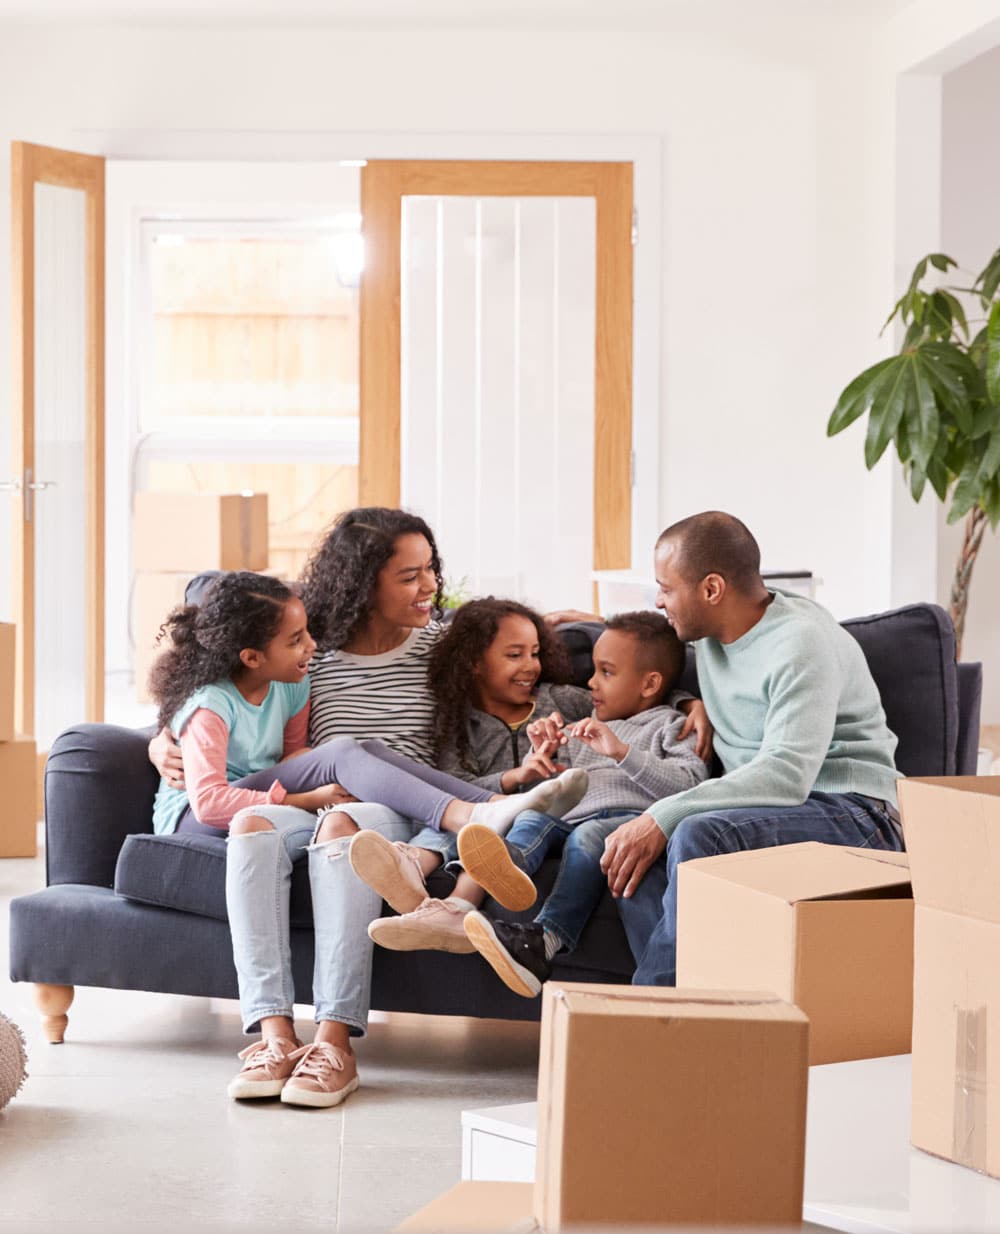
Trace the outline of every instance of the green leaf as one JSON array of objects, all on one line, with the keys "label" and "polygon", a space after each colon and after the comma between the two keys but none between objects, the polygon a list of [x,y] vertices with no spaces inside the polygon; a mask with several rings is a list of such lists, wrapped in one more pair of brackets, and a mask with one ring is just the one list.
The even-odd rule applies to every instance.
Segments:
[{"label": "green leaf", "polygon": [[900,423],[895,436],[895,443],[896,451],[901,463],[905,465],[909,463],[912,456],[912,452],[905,417]]},{"label": "green leaf", "polygon": [[994,253],[985,267],[973,284],[974,288],[985,302],[992,300],[1000,286],[1000,247]]},{"label": "green leaf", "polygon": [[952,331],[952,315],[951,308],[947,300],[940,291],[934,291],[927,300],[927,326],[942,339],[950,338]]},{"label": "green leaf", "polygon": [[917,350],[924,361],[923,372],[934,388],[942,408],[950,412],[961,431],[967,434],[971,432],[973,425],[973,416],[969,391],[963,379],[966,373],[965,364],[972,370],[967,358],[952,343],[926,343]]},{"label": "green leaf", "polygon": [[992,305],[987,324],[987,341],[984,378],[989,399],[993,404],[1000,404],[1000,299]]},{"label": "green leaf", "polygon": [[1000,427],[993,431],[978,468],[978,478],[981,483],[985,483],[993,479],[1000,468]]},{"label": "green leaf", "polygon": [[929,254],[925,261],[925,265],[927,260],[938,270],[945,272],[951,267],[957,267],[957,262],[953,259],[946,255],[941,253]]},{"label": "green leaf", "polygon": [[914,458],[924,471],[927,467],[937,442],[940,425],[938,410],[932,387],[923,374],[920,355],[910,357],[911,378],[913,386],[913,399],[907,407],[906,422],[912,445]]},{"label": "green leaf", "polygon": [[951,311],[951,315],[964,337],[968,339],[968,323],[964,309],[960,301],[946,289],[940,288],[936,294],[946,301]]},{"label": "green leaf", "polygon": [[1000,521],[1000,479],[995,478],[990,483],[984,496],[982,506],[990,523],[991,530],[995,532]]},{"label": "green leaf", "polygon": [[932,458],[927,469],[927,476],[937,497],[943,502],[946,500],[949,483],[949,475],[947,469],[939,458]]},{"label": "green leaf", "polygon": [[865,466],[870,470],[880,458],[894,436],[904,412],[908,392],[911,387],[909,356],[893,357],[882,376],[870,408],[868,429],[865,444]]},{"label": "green leaf", "polygon": [[865,370],[843,390],[829,419],[827,427],[827,435],[832,436],[844,430],[868,410],[877,392],[880,380],[889,366],[898,363],[899,357],[890,357],[879,362]]},{"label": "green leaf", "polygon": [[958,478],[947,520],[950,525],[964,517],[975,506],[979,503],[982,491],[982,485],[978,477],[979,459],[970,458]]},{"label": "green leaf", "polygon": [[967,436],[974,441],[988,435],[1000,422],[1000,409],[985,402],[981,402],[975,407],[973,415],[973,425]]},{"label": "green leaf", "polygon": [[909,472],[910,490],[913,500],[919,502],[922,495],[928,478],[926,472],[921,469],[918,464],[914,463],[910,466]]}]

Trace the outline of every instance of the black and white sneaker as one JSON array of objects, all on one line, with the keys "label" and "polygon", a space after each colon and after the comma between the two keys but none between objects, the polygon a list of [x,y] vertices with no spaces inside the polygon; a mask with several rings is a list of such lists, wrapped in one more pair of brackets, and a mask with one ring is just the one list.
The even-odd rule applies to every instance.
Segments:
[{"label": "black and white sneaker", "polygon": [[492,920],[482,913],[474,911],[466,914],[463,924],[467,937],[508,988],[522,997],[538,997],[543,984],[551,975],[551,963],[546,959],[543,929],[537,923],[523,924]]}]

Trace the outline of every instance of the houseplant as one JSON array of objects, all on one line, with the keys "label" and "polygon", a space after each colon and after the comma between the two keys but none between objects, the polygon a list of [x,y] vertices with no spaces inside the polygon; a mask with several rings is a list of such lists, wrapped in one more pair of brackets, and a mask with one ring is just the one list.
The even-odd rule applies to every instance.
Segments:
[{"label": "houseplant", "polygon": [[[987,522],[994,532],[1000,520],[1000,248],[969,287],[923,286],[931,270],[946,273],[958,265],[949,255],[932,253],[917,263],[908,287],[892,310],[882,331],[898,318],[904,332],[898,353],[866,369],[842,391],[827,426],[827,436],[835,436],[867,412],[868,422],[864,448],[865,465],[870,470],[891,444],[904,468],[914,500],[919,500],[928,484],[942,502],[950,501],[948,523],[965,518],[964,534],[951,588],[950,609],[960,653],[972,571]],[[966,297],[976,314],[970,321],[959,295]]]}]

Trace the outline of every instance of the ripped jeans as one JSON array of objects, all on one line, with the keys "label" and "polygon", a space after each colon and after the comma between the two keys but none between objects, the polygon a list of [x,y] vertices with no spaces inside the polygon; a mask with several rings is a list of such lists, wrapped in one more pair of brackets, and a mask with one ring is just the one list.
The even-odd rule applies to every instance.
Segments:
[{"label": "ripped jeans", "polygon": [[[287,805],[259,805],[240,813],[268,820],[274,829],[230,836],[227,842],[226,895],[244,1032],[256,1032],[263,1016],[293,1016],[294,988],[291,953],[290,898],[292,867],[297,860],[307,860],[314,918],[315,948],[313,995],[316,1021],[331,1020],[348,1024],[352,1036],[364,1035],[369,1010],[373,944],[367,934],[367,925],[381,914],[382,898],[355,875],[346,855],[351,836],[316,844],[317,820],[315,814]],[[361,829],[374,829],[390,840],[410,841],[418,833],[422,847],[448,846],[449,834],[424,827],[382,805],[350,803],[336,808],[351,817]]]}]

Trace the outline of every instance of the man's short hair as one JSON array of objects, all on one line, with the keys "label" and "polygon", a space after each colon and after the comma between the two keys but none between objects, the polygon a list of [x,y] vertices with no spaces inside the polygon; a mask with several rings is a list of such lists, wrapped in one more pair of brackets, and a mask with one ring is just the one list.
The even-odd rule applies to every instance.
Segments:
[{"label": "man's short hair", "polygon": [[657,541],[657,548],[668,540],[677,547],[677,569],[688,582],[697,583],[710,574],[718,574],[732,587],[741,592],[751,592],[760,579],[760,549],[754,537],[745,524],[733,516],[720,511],[708,511],[691,516],[672,525],[663,531]]},{"label": "man's short hair", "polygon": [[665,617],[658,612],[646,610],[619,614],[608,619],[604,628],[621,632],[630,636],[637,642],[637,661],[642,671],[658,671],[663,679],[662,696],[673,687],[684,668],[686,655],[684,646]]}]

